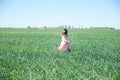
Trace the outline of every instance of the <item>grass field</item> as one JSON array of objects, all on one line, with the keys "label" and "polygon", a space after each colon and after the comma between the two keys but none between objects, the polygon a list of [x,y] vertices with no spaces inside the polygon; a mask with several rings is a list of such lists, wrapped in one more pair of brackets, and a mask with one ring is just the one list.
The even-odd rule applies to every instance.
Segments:
[{"label": "grass field", "polygon": [[50,28],[52,29],[0,29],[0,80],[119,80],[120,78],[120,30],[100,29],[68,29],[71,42],[71,48],[72,48],[71,52],[63,52],[57,51],[57,49],[61,41],[61,29],[54,29]]}]

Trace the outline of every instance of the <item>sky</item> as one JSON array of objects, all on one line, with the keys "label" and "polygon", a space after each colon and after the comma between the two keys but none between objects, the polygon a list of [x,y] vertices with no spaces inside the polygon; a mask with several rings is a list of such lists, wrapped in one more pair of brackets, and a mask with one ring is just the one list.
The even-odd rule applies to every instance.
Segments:
[{"label": "sky", "polygon": [[70,25],[74,27],[82,27],[80,26],[87,27],[113,27],[117,29],[120,29],[120,0],[0,0],[0,27],[7,27],[22,28],[26,28],[27,26],[36,27],[41,27],[45,26],[50,27],[57,27],[60,25]]}]

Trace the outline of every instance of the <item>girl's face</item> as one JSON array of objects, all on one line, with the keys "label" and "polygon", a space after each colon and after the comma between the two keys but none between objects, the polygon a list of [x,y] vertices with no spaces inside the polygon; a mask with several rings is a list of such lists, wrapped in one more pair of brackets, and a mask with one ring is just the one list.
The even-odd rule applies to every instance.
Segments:
[{"label": "girl's face", "polygon": [[62,30],[62,34],[66,33],[65,32],[65,30]]},{"label": "girl's face", "polygon": [[62,31],[62,35],[66,34],[65,35],[67,34],[67,29],[63,29]]}]

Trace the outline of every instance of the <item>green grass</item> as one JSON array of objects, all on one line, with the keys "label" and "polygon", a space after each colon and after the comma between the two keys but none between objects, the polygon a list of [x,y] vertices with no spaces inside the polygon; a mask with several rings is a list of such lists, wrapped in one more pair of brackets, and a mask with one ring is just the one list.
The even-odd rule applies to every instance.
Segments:
[{"label": "green grass", "polygon": [[61,29],[0,29],[0,80],[119,80],[120,78],[120,30],[100,29],[68,29],[71,42],[71,46],[72,50],[71,52],[63,52],[57,51],[57,49],[61,41]]}]

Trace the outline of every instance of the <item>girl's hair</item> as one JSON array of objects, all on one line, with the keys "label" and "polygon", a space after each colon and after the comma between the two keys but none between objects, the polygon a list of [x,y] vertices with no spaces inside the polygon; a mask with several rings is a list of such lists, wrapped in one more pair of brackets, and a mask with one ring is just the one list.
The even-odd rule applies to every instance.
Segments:
[{"label": "girl's hair", "polygon": [[68,33],[67,29],[66,28],[62,29],[65,31],[62,31],[62,35],[67,35]]}]

